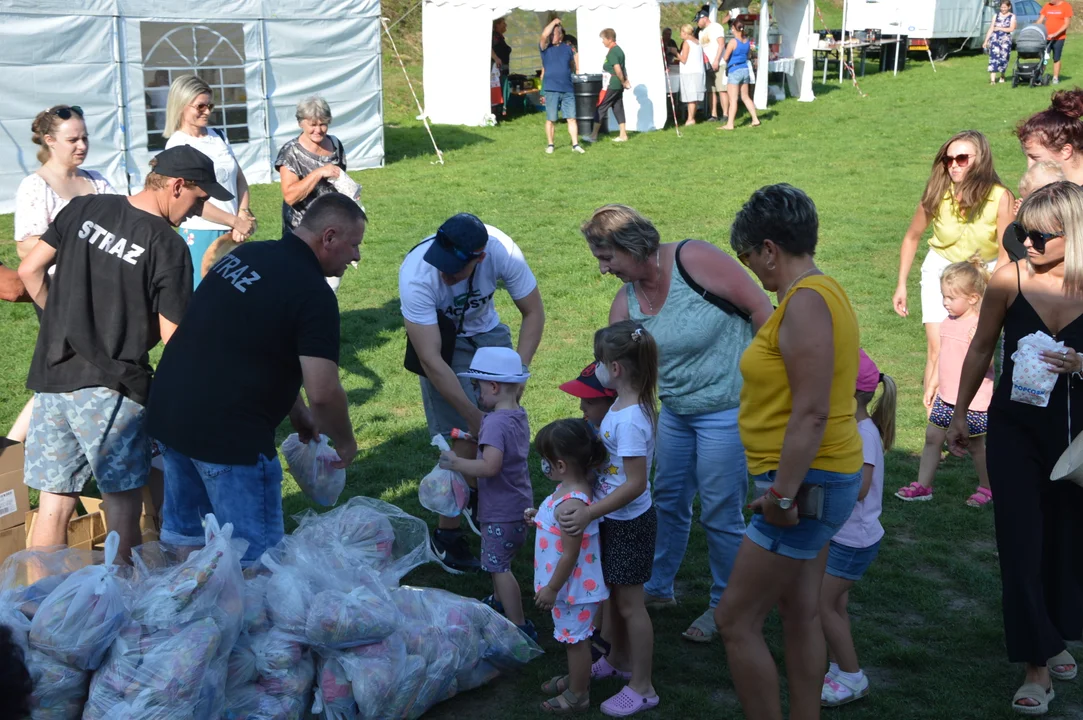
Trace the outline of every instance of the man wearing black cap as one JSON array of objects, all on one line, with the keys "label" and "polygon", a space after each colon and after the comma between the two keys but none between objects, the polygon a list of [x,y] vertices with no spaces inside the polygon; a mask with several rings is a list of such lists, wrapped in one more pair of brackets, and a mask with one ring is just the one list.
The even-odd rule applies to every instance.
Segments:
[{"label": "man wearing black cap", "polygon": [[[148,410],[148,429],[163,449],[165,484],[161,541],[192,548],[204,544],[203,518],[212,511],[221,523],[233,523],[234,535],[250,543],[241,561],[249,564],[283,537],[282,471],[275,444],[276,428],[288,417],[303,443],[323,433],[330,438],[340,459],[335,468],[346,468],[358,453],[345,394],[339,379],[340,322],[337,298],[325,278],[342,276],[350,262],[358,262],[367,220],[361,207],[348,196],[332,191],[313,200],[300,224],[277,241],[242,244],[213,265],[196,290],[184,322],[161,357]],[[303,386],[308,404],[299,393]]]},{"label": "man wearing black cap", "polygon": [[[125,561],[140,537],[141,490],[150,471],[151,451],[144,414],[153,374],[146,353],[160,341],[168,342],[186,311],[192,287],[192,265],[185,241],[172,229],[188,217],[199,214],[207,198],[229,199],[233,196],[216,182],[212,160],[192,147],[178,147],[158,154],[141,192],[130,197],[98,194],[72,198],[21,264],[18,272],[34,302],[45,310],[26,386],[36,392],[25,450],[24,477],[26,484],[41,491],[39,510],[29,546],[66,545],[66,529],[84,484],[93,476],[103,494],[108,526],[120,534],[119,558]],[[57,272],[49,284],[45,284],[46,269],[55,262]]]},{"label": "man wearing black cap", "polygon": [[[507,235],[470,214],[464,212],[447,220],[434,235],[409,251],[400,269],[399,282],[401,305],[411,352],[415,352],[421,371],[422,398],[430,435],[450,437],[452,429],[467,429],[476,437],[483,417],[470,381],[455,375],[469,370],[475,350],[487,346],[512,347],[509,327],[500,322],[493,301],[497,285],[502,282],[522,316],[517,350],[526,370],[539,345],[544,325],[544,309],[537,283],[518,246]],[[436,552],[447,565],[460,569],[477,569],[479,565],[459,527],[459,518],[441,517],[432,541]],[[452,448],[459,457],[476,457],[476,445],[456,439]]]}]

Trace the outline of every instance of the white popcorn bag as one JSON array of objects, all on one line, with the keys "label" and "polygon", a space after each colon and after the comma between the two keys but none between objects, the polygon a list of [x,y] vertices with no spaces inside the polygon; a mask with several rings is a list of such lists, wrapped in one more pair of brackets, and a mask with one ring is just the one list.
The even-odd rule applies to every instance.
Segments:
[{"label": "white popcorn bag", "polygon": [[1066,352],[1066,346],[1043,332],[1038,331],[1019,339],[1017,350],[1011,356],[1015,364],[1012,376],[1011,400],[1040,407],[1046,407],[1059,376],[1049,369],[1048,363],[1040,356],[1044,352]]}]

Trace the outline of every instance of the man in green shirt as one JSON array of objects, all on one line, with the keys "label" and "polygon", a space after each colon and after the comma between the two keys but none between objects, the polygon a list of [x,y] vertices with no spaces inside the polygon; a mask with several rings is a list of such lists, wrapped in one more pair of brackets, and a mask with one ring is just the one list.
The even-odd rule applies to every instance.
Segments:
[{"label": "man in green shirt", "polygon": [[601,125],[606,119],[611,109],[619,127],[619,136],[612,141],[623,142],[627,141],[623,93],[625,89],[630,89],[625,62],[625,52],[617,45],[615,31],[609,27],[599,33],[604,46],[608,51],[603,67],[603,77],[608,77],[605,96],[597,109],[596,117],[592,134],[583,139],[588,142],[596,142]]}]

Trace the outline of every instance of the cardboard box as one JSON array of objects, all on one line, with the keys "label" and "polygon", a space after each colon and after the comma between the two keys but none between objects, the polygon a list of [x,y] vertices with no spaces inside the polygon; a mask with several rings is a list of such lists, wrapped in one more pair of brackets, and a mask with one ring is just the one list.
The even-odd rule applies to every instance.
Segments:
[{"label": "cardboard box", "polygon": [[[25,524],[25,513],[29,510],[29,500],[28,489],[23,480],[23,445],[0,437],[0,532]],[[6,557],[1,552],[0,557]]]}]

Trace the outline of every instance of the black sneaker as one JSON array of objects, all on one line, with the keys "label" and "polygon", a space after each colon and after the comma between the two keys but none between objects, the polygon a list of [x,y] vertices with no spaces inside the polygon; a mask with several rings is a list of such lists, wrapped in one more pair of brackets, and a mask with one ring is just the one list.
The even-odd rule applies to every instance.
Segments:
[{"label": "black sneaker", "polygon": [[480,571],[480,561],[472,554],[465,535],[458,529],[451,530],[445,529],[437,529],[432,536],[432,546],[435,553],[442,563],[453,569],[461,571]]},{"label": "black sneaker", "polygon": [[478,490],[471,488],[468,500],[468,513],[463,514],[463,518],[467,521],[468,525],[473,533],[480,537],[482,532],[479,530],[478,511]]}]

